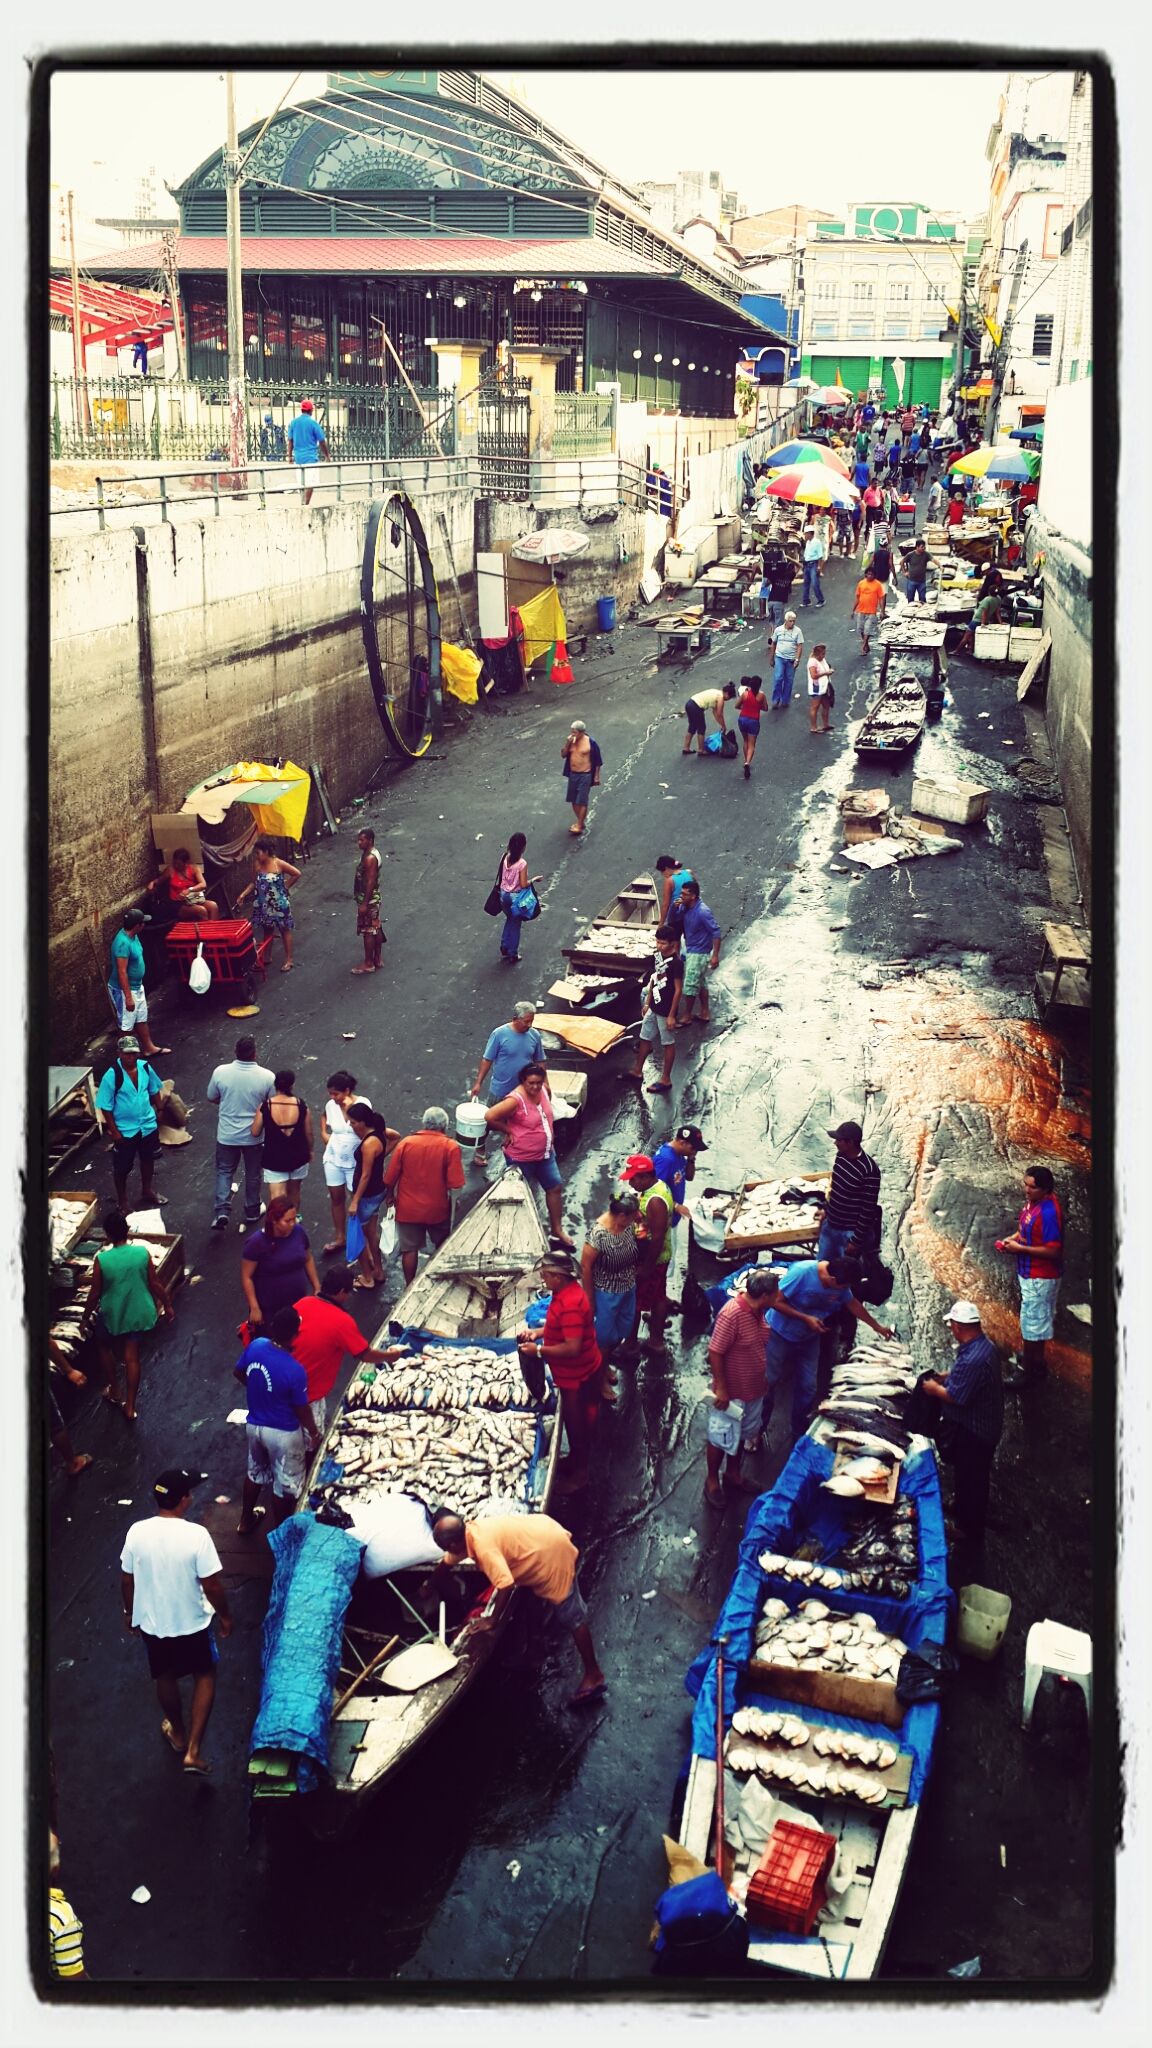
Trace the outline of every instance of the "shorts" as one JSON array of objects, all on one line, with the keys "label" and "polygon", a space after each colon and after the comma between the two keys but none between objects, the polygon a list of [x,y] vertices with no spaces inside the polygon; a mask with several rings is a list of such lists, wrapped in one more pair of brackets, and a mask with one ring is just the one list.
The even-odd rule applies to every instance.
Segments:
[{"label": "shorts", "polygon": [[372,1196],[366,1195],[361,1197],[357,1213],[362,1224],[374,1218],[380,1210],[384,1200],[384,1195],[382,1191],[379,1195]]},{"label": "shorts", "polygon": [[450,1219],[439,1224],[397,1222],[398,1247],[401,1252],[418,1253],[424,1245],[427,1238],[436,1249],[444,1243],[450,1231]]},{"label": "shorts", "polygon": [[528,1182],[545,1192],[562,1185],[562,1178],[553,1153],[542,1159],[520,1160],[511,1158],[506,1151],[505,1156],[507,1166],[517,1168]]},{"label": "shorts", "polygon": [[704,709],[692,700],[688,700],[685,705],[689,734],[703,735],[706,731],[706,723]]},{"label": "shorts", "polygon": [[879,616],[876,612],[871,613],[854,611],[852,617],[857,629],[862,635],[869,636],[877,629],[879,622]]},{"label": "shorts", "polygon": [[1020,1278],[1018,1282],[1021,1297],[1020,1320],[1022,1340],[1026,1342],[1045,1342],[1054,1336],[1054,1312],[1060,1282],[1058,1278]]},{"label": "shorts", "polygon": [[169,1637],[156,1637],[140,1631],[147,1655],[150,1673],[153,1679],[209,1675],[213,1673],[219,1655],[210,1621],[201,1629],[188,1635]]},{"label": "shorts", "polygon": [[150,1132],[122,1138],[113,1145],[113,1176],[126,1178],[138,1156],[142,1173],[147,1175],[159,1151],[159,1137],[157,1129]]},{"label": "shorts", "polygon": [[751,1401],[730,1400],[728,1408],[723,1410],[713,1407],[709,1414],[707,1428],[707,1442],[729,1456],[735,1456],[741,1447],[750,1447],[756,1442],[762,1432],[764,1399],[762,1395]]},{"label": "shorts", "polygon": [[593,782],[593,770],[576,772],[569,771],[567,779],[567,803],[575,807],[587,807]]},{"label": "shorts", "polygon": [[665,1046],[675,1043],[675,1032],[667,1017],[650,1010],[645,1013],[640,1029],[639,1037],[643,1043],[650,1044],[658,1041]]},{"label": "shorts", "polygon": [[309,1404],[313,1420],[318,1430],[322,1435],[326,1432],[328,1425],[328,1403],[327,1396],[322,1396],[313,1400]]},{"label": "shorts", "polygon": [[281,1498],[296,1497],[302,1490],[305,1476],[304,1434],[301,1428],[289,1431],[248,1423],[246,1427],[247,1443],[247,1477],[250,1482],[257,1485],[271,1483],[275,1494]]},{"label": "shorts", "polygon": [[263,1167],[263,1180],[265,1185],[284,1184],[290,1181],[300,1182],[307,1178],[309,1170],[309,1162],[305,1160],[303,1164],[291,1167],[271,1168]]},{"label": "shorts", "polygon": [[561,1626],[571,1633],[587,1623],[588,1610],[579,1587],[578,1580],[574,1579],[573,1586],[566,1598],[559,1602],[550,1603]]},{"label": "shorts", "polygon": [[118,983],[114,986],[109,983],[109,990],[121,1031],[126,1033],[134,1030],[137,1025],[148,1022],[148,1008],[146,994],[143,986],[130,989],[135,1008],[130,1012],[126,1012],[123,992]]},{"label": "shorts", "polygon": [[760,731],[761,721],[757,718],[747,717],[741,713],[737,720],[739,730],[745,737],[757,737]]},{"label": "shorts", "polygon": [[357,935],[371,935],[381,931],[380,903],[378,898],[357,907],[357,916],[356,925]]},{"label": "shorts", "polygon": [[127,1342],[142,1343],[156,1326],[155,1322],[145,1330],[112,1332],[108,1327],[102,1314],[98,1310],[92,1322],[92,1332],[98,1343],[113,1347]]},{"label": "shorts", "polygon": [[637,1307],[641,1313],[662,1314],[667,1308],[667,1280],[670,1261],[664,1261],[654,1268],[638,1274],[636,1286]]},{"label": "shorts", "polygon": [[636,1314],[636,1288],[634,1284],[623,1292],[609,1292],[596,1287],[594,1313],[596,1341],[602,1353],[629,1340]]},{"label": "shorts", "polygon": [[703,953],[688,953],[685,957],[685,970],[683,984],[683,992],[686,997],[696,996],[702,989],[709,963],[710,955]]},{"label": "shorts", "polygon": [[330,1161],[325,1153],[323,1167],[325,1182],[329,1188],[344,1187],[349,1193],[354,1190],[356,1176],[355,1163],[346,1166]]}]

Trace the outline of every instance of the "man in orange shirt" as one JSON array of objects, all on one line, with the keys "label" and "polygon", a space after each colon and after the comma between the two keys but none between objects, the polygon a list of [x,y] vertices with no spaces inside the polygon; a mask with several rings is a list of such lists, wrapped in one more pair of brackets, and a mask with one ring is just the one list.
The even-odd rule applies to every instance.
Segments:
[{"label": "man in orange shirt", "polygon": [[416,1278],[419,1251],[428,1237],[436,1248],[449,1236],[452,1220],[452,1194],[466,1184],[460,1147],[448,1134],[449,1119],[443,1108],[431,1107],[424,1112],[421,1131],[402,1139],[390,1156],[383,1175],[385,1187],[395,1192],[395,1211],[404,1278],[408,1286]]},{"label": "man in orange shirt", "polygon": [[451,1511],[442,1510],[432,1517],[432,1538],[445,1553],[445,1565],[459,1564],[470,1558],[486,1576],[495,1594],[493,1612],[472,1623],[473,1630],[488,1631],[503,1611],[516,1587],[527,1587],[553,1607],[562,1626],[570,1631],[583,1666],[583,1681],[568,1703],[580,1706],[605,1697],[608,1685],[598,1664],[587,1620],[587,1610],[576,1577],[578,1552],[567,1530],[550,1516],[541,1513],[487,1517],[467,1523]]},{"label": "man in orange shirt", "polygon": [[856,586],[853,617],[860,635],[862,654],[867,655],[869,651],[871,635],[885,615],[886,592],[884,584],[869,569]]}]

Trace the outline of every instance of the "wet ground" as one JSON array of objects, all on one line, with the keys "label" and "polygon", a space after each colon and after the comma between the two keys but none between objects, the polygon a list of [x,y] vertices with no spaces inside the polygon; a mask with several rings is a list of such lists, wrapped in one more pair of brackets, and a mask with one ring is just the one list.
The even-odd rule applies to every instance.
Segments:
[{"label": "wet ground", "polygon": [[[691,862],[726,933],[711,1030],[684,1033],[669,1101],[620,1087],[621,1054],[594,1076],[583,1128],[565,1160],[569,1228],[596,1215],[623,1160],[691,1117],[709,1137],[700,1181],[726,1187],[769,1167],[809,1170],[829,1164],[828,1125],[857,1114],[884,1170],[885,1254],[897,1273],[890,1314],[930,1364],[948,1354],[941,1314],[954,1290],[976,1296],[1000,1342],[1016,1343],[1010,1263],[990,1248],[1017,1216],[1023,1167],[1051,1163],[1064,1199],[1071,1247],[1049,1383],[1007,1402],[983,1581],[1013,1596],[1010,1630],[996,1664],[965,1664],[955,1681],[884,1974],[929,1980],[979,1954],[984,1979],[1080,1979],[1093,1963],[1087,1769],[1053,1770],[1018,1731],[1024,1637],[1044,1615],[1089,1628],[1094,1621],[1091,1333],[1068,1309],[1090,1301],[1088,1048],[1039,1029],[1029,994],[1050,896],[1038,807],[1020,800],[1009,766],[1029,745],[1013,672],[954,660],[944,719],[921,740],[915,766],[956,769],[993,788],[987,829],[964,833],[964,850],[857,878],[839,851],[836,793],[882,782],[907,806],[913,764],[883,777],[857,770],[846,732],[871,693],[878,659],[861,660],[849,621],[854,565],[832,564],[825,611],[800,614],[809,637],[826,639],[839,693],[833,733],[812,743],[804,700],[767,717],[750,784],[734,762],[681,760],[683,698],[704,685],[770,669],[759,627],[717,637],[709,657],[657,666],[643,627],[577,664],[577,684],[495,703],[420,767],[397,775],[309,862],[297,892],[298,968],[269,978],[254,1027],[265,1064],[295,1064],[300,1090],[318,1111],[326,1074],[343,1063],[399,1129],[465,1093],[488,1031],[520,996],[542,997],[581,919],[665,851]],[[499,1661],[451,1724],[337,1850],[285,1827],[251,1832],[244,1782],[270,1559],[229,1540],[242,1479],[243,1433],[227,1423],[240,1308],[239,1237],[209,1234],[214,1116],[200,1098],[239,1030],[214,994],[196,1008],[170,995],[156,1036],[175,1049],[160,1065],[193,1104],[195,1143],[162,1159],[168,1226],[183,1231],[188,1272],[173,1330],[148,1355],[136,1432],[88,1395],[73,1407],[73,1438],[97,1463],[78,1483],[53,1479],[48,1668],[69,1895],[83,1918],[93,1976],[173,1987],[207,1981],[614,1984],[647,1981],[651,1904],[665,1883],[661,1843],[689,1736],[683,1673],[708,1634],[734,1561],[741,1511],[713,1514],[702,1501],[705,1346],[672,1336],[672,1361],[642,1364],[602,1429],[592,1490],[572,1520],[609,1700],[583,1717],[564,1709],[575,1661],[540,1609],[523,1602]],[[161,1466],[179,1460],[210,1472],[200,1505],[232,1577],[236,1630],[222,1652],[209,1786],[185,1780],[164,1747],[140,1648],[119,1626],[118,1544]],[[525,829],[546,912],[525,934],[522,966],[505,970],[481,905],[507,833]],[[358,981],[351,889],[356,818],[372,819],[383,851],[388,943],[382,975]],[[558,745],[573,714],[589,722],[606,759],[586,841],[569,838]],[[317,1245],[328,1235],[322,1188],[309,1185],[303,1213]],[[779,1416],[758,1474],[768,1485],[787,1455]],[[75,1174],[111,1195],[104,1152]]]}]

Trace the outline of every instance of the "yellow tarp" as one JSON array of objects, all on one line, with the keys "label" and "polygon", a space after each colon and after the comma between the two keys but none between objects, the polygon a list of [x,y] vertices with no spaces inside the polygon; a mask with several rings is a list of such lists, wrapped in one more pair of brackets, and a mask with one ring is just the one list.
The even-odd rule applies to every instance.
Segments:
[{"label": "yellow tarp", "polygon": [[444,687],[458,699],[468,704],[475,704],[478,700],[477,682],[483,666],[482,662],[473,652],[442,641],[441,650],[441,668]]},{"label": "yellow tarp", "polygon": [[548,653],[558,640],[567,638],[566,622],[555,585],[551,585],[518,608],[524,635],[524,664],[527,669]]},{"label": "yellow tarp", "polygon": [[295,786],[269,805],[251,804],[252,814],[259,832],[296,841],[300,840],[311,791],[310,773],[287,760],[280,770],[258,763],[243,762],[234,765],[231,779],[248,784],[265,781],[280,784],[292,781]]}]

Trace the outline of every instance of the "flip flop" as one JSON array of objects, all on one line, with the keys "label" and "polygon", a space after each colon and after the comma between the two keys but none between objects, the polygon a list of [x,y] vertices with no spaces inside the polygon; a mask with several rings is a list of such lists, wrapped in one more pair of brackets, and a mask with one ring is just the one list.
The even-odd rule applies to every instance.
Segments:
[{"label": "flip flop", "polygon": [[647,1092],[658,1094],[666,1094],[671,1093],[671,1084],[666,1082],[661,1081],[648,1086]]},{"label": "flip flop", "polygon": [[329,1256],[344,1252],[345,1247],[343,1242],[333,1241],[322,1246],[322,1256]]},{"label": "flip flop", "polygon": [[606,1697],[607,1689],[606,1681],[594,1687],[577,1691],[569,1696],[567,1703],[568,1707],[580,1707],[598,1702]]},{"label": "flip flop", "polygon": [[706,1484],[703,1490],[703,1496],[707,1504],[715,1510],[722,1510],[726,1504],[722,1490],[718,1499],[710,1490]]},{"label": "flip flop", "polygon": [[353,1291],[376,1291],[381,1282],[375,1281],[366,1281],[358,1277],[353,1284]]},{"label": "flip flop", "polygon": [[354,968],[349,972],[353,975],[361,976],[378,971],[374,966],[362,965]]},{"label": "flip flop", "polygon": [[169,1046],[154,1046],[150,1052],[143,1055],[144,1059],[149,1059],[163,1055],[170,1055],[173,1049]]},{"label": "flip flop", "polygon": [[293,970],[295,962],[287,962],[281,965],[280,972],[283,974]]},{"label": "flip flop", "polygon": [[185,1760],[183,1767],[185,1774],[193,1775],[199,1777],[206,1777],[211,1774],[213,1766],[207,1760],[201,1759],[193,1763]]},{"label": "flip flop", "polygon": [[186,1738],[182,1740],[176,1737],[170,1720],[166,1718],[161,1721],[161,1732],[168,1746],[178,1755],[183,1757],[187,1748]]}]

